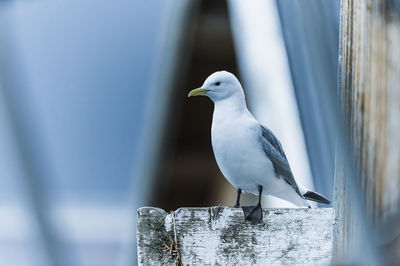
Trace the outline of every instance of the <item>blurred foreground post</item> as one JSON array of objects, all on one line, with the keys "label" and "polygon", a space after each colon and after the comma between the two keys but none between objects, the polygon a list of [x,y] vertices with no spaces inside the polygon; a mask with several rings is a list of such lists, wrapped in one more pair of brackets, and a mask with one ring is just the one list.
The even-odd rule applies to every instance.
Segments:
[{"label": "blurred foreground post", "polygon": [[[387,263],[400,262],[400,126],[400,0],[373,0],[364,1],[342,0],[341,37],[341,60],[339,78],[341,103],[344,110],[345,120],[349,135],[354,159],[367,212],[372,222],[373,228],[377,230],[378,243],[373,242],[379,246]],[[347,255],[353,236],[359,221],[351,214],[357,204],[349,200],[353,191],[347,187],[345,178],[339,171],[337,176],[338,192],[336,196],[338,203],[337,214],[339,218],[337,249],[339,255]]]},{"label": "blurred foreground post", "polygon": [[332,255],[332,230],[333,212],[332,208],[302,209],[264,209],[263,223],[255,225],[244,220],[242,210],[238,208],[224,207],[220,206],[207,208],[182,208],[169,214],[158,208],[145,207],[138,210],[137,236],[138,244],[138,265],[145,265],[250,265],[323,265],[330,263]]}]

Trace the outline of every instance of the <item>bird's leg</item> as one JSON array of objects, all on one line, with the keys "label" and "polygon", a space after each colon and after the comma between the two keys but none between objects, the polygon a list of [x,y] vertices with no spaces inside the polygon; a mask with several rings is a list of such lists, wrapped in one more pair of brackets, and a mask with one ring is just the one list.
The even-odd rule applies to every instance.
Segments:
[{"label": "bird's leg", "polygon": [[260,223],[262,220],[262,211],[261,202],[262,190],[263,190],[262,186],[259,185],[258,187],[259,195],[258,204],[255,206],[243,206],[242,209],[244,213],[245,219],[251,221],[251,222]]},{"label": "bird's leg", "polygon": [[261,199],[263,187],[260,185],[258,186],[259,196],[257,207],[260,207],[261,209]]},{"label": "bird's leg", "polygon": [[240,189],[238,189],[237,192],[236,202],[234,206],[234,208],[239,208],[240,206],[240,198],[242,190]]}]

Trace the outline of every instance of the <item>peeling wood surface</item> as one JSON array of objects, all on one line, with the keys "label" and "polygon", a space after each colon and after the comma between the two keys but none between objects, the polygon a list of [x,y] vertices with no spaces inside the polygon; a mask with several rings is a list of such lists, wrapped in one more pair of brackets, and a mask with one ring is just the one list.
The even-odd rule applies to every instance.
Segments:
[{"label": "peeling wood surface", "polygon": [[[397,246],[391,250],[396,250],[397,254],[389,254],[399,262],[400,258],[400,210],[399,206],[400,202],[400,104],[400,0],[342,0],[341,21],[341,58],[340,89],[342,104],[344,108],[346,123],[350,133],[351,142],[357,169],[359,175],[367,209],[378,230],[385,229],[390,233],[390,238],[384,236],[382,240],[387,244]],[[340,225],[338,229],[338,254],[345,254],[354,226],[354,219],[349,219],[352,207],[348,196],[351,191],[346,190],[346,182],[342,181],[338,197],[339,201],[337,212]],[[343,179],[339,170],[336,178]]]},{"label": "peeling wood surface", "polygon": [[168,214],[164,210],[150,207],[145,207],[138,210],[137,236],[138,246],[138,265],[174,265],[177,261],[177,253],[173,244],[177,244],[183,265],[276,265],[325,265],[330,263],[332,254],[332,230],[333,212],[332,208],[300,209],[264,209],[263,224],[252,224],[244,220],[242,209],[218,206],[207,208],[182,208]]}]

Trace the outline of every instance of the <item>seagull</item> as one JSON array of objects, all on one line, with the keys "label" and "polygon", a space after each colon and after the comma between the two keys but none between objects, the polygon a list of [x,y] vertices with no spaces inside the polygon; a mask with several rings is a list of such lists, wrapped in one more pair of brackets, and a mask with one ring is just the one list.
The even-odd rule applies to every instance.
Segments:
[{"label": "seagull", "polygon": [[249,111],[246,105],[243,89],[239,81],[233,74],[226,71],[219,71],[210,75],[205,81],[202,86],[189,92],[188,97],[199,96],[206,96],[214,102],[214,108],[211,132],[212,147],[216,161],[223,175],[235,188],[237,192],[235,207],[240,208],[240,196],[242,192],[258,195],[258,204],[254,206],[241,206],[246,220],[258,223],[262,221],[261,197],[263,193],[277,197],[290,202],[300,207],[310,207],[307,200],[327,204],[331,202],[318,193],[297,184],[290,168],[289,163],[280,142],[269,129],[258,122]]}]

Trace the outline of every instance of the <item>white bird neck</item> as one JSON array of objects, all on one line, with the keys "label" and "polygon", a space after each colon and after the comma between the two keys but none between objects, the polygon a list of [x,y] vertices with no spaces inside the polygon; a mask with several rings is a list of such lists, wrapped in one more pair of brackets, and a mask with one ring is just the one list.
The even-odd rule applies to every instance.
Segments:
[{"label": "white bird neck", "polygon": [[215,107],[214,108],[214,112],[213,119],[217,119],[217,120],[221,119],[223,120],[238,116],[248,112],[247,106],[246,105],[245,98],[243,93],[237,93],[239,94],[232,95],[232,96],[225,99],[214,102]]}]

